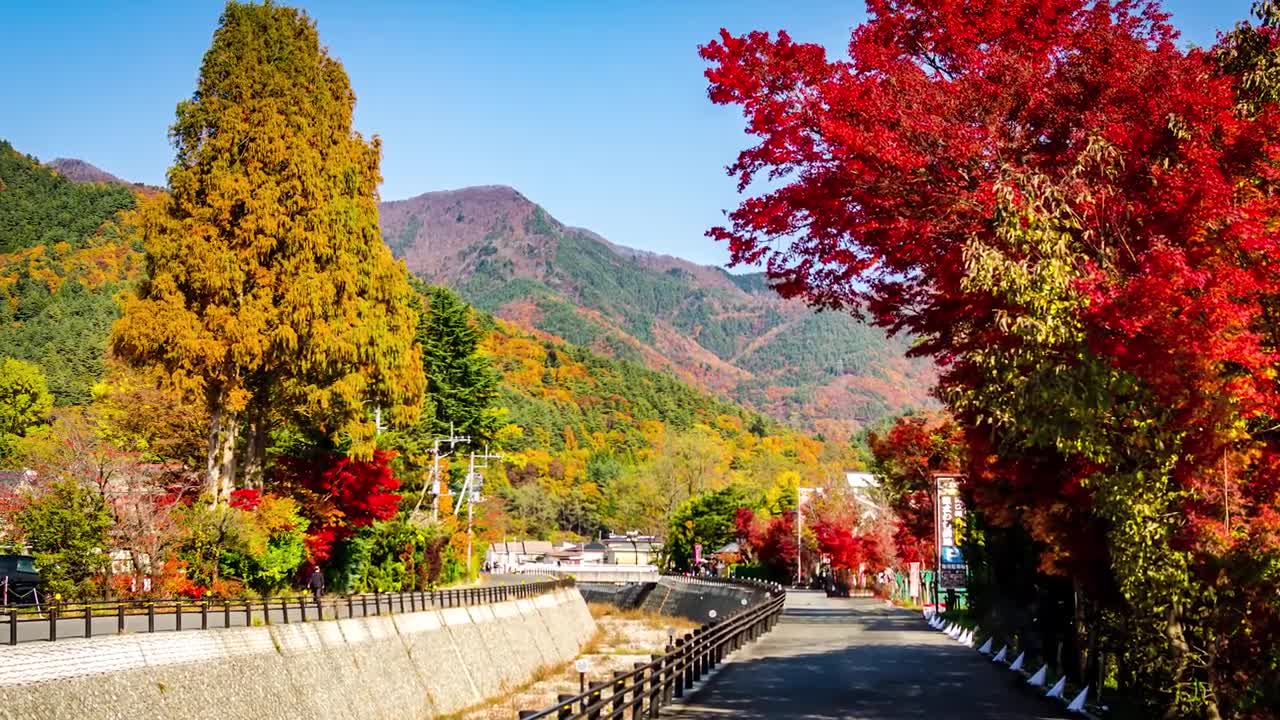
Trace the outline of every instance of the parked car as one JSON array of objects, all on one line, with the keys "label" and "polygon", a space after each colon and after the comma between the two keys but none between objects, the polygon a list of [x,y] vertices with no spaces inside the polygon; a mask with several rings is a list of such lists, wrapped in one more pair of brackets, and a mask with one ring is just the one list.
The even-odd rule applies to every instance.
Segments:
[{"label": "parked car", "polygon": [[35,593],[40,583],[40,576],[32,556],[24,555],[2,554],[0,558],[0,596],[0,603],[8,605],[32,604],[36,599]]}]

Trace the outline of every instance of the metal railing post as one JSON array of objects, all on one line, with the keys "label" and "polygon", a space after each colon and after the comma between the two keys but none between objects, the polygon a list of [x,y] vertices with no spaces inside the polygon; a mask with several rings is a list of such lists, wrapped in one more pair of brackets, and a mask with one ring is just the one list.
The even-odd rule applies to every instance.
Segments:
[{"label": "metal railing post", "polygon": [[576,696],[572,694],[557,694],[557,701],[559,705],[556,716],[558,720],[566,720],[572,716],[573,712],[572,705],[572,701]]},{"label": "metal railing post", "polygon": [[148,633],[155,633],[155,607],[153,603],[148,603],[147,609],[148,623]]},{"label": "metal railing post", "polygon": [[633,662],[633,668],[634,676],[632,680],[631,691],[631,711],[630,716],[631,720],[639,720],[643,717],[645,690],[646,686],[645,677],[645,669],[647,664],[643,662]]},{"label": "metal railing post", "polygon": [[201,606],[201,630],[208,630],[208,601],[202,601]]},{"label": "metal railing post", "polygon": [[672,695],[675,698],[683,698],[684,694],[684,688],[687,669],[687,657],[684,638],[676,639],[673,674],[674,676],[674,683]]},{"label": "metal railing post", "polygon": [[[583,701],[585,711],[587,707],[599,704],[602,698],[602,689],[609,684],[603,681],[596,681],[589,684],[590,692]],[[589,720],[599,720],[601,716],[601,709],[598,707],[587,712],[585,717]]]},{"label": "metal railing post", "polygon": [[174,609],[175,611],[175,631],[182,631],[182,607],[180,603],[175,603]]},{"label": "metal railing post", "polygon": [[125,631],[125,605],[122,603],[117,606],[117,633],[122,635]]},{"label": "metal railing post", "polygon": [[56,607],[51,607],[49,610],[48,620],[49,618],[49,640],[52,642],[57,640],[57,611]]},{"label": "metal railing post", "polygon": [[8,614],[9,628],[9,632],[8,645],[17,645],[18,641],[18,611],[15,609],[11,609]]},{"label": "metal railing post", "polygon": [[84,638],[92,638],[92,620],[93,618],[91,606],[86,604],[84,611]]},{"label": "metal railing post", "polygon": [[282,617],[284,625],[290,623],[288,611],[288,598],[281,598]]},{"label": "metal railing post", "polygon": [[628,674],[627,671],[619,670],[615,670],[612,674],[614,679],[612,685],[612,690],[610,706],[610,719],[621,717],[623,711],[627,693],[626,680],[620,679]]},{"label": "metal railing post", "polygon": [[652,654],[650,657],[653,664],[649,680],[647,717],[652,718],[657,718],[664,699],[665,662],[662,655]]}]

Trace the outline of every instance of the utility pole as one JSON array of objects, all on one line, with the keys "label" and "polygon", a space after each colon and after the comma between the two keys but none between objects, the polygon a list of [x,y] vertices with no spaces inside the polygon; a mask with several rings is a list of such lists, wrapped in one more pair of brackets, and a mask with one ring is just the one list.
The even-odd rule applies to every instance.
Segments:
[{"label": "utility pole", "polygon": [[802,559],[803,548],[802,541],[802,509],[803,503],[807,495],[818,491],[814,488],[797,487],[796,531],[797,535],[797,562],[796,585],[800,586],[803,580],[802,575],[803,564]]},{"label": "utility pole", "polygon": [[[441,493],[439,461],[443,457],[449,457],[457,445],[470,443],[471,439],[469,436],[456,436],[451,425],[449,436],[438,436],[433,439],[432,456],[432,465],[428,482],[424,483],[413,512],[414,517],[418,516],[429,487],[432,498],[431,513],[432,522],[438,521],[438,503]],[[442,445],[448,447],[442,455],[441,450]]]},{"label": "utility pole", "polygon": [[455,503],[454,510],[455,517],[459,514],[461,502],[466,502],[468,510],[467,523],[467,539],[466,566],[469,570],[471,566],[472,548],[472,528],[474,503],[478,500],[483,482],[482,476],[477,471],[477,459],[482,460],[479,469],[487,469],[489,460],[501,459],[501,454],[489,454],[487,447],[481,455],[473,451],[470,454],[468,470],[459,502]]}]

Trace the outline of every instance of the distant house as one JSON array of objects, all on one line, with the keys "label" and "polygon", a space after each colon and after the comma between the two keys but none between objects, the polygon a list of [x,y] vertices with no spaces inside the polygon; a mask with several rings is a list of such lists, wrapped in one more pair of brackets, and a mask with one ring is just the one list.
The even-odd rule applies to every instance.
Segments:
[{"label": "distant house", "polygon": [[598,540],[594,540],[581,546],[582,564],[600,564],[606,562],[606,560],[609,549],[605,544]]},{"label": "distant house", "polygon": [[847,484],[851,491],[853,496],[862,507],[863,516],[873,518],[881,514],[883,510],[877,502],[876,496],[880,487],[880,482],[873,474],[862,472],[846,472],[845,476]]},{"label": "distant house", "polygon": [[599,541],[607,548],[606,556],[604,562],[609,564],[626,565],[658,565],[661,548],[661,542],[652,536],[643,536],[632,533],[625,535],[612,535]]},{"label": "distant house", "polygon": [[492,544],[486,553],[486,562],[490,567],[508,570],[515,569],[522,565],[535,562],[553,550],[552,543],[547,541],[529,540],[522,540]]},{"label": "distant house", "polygon": [[728,565],[740,562],[742,561],[742,551],[740,545],[737,541],[732,541],[712,552],[712,557],[719,562]]}]

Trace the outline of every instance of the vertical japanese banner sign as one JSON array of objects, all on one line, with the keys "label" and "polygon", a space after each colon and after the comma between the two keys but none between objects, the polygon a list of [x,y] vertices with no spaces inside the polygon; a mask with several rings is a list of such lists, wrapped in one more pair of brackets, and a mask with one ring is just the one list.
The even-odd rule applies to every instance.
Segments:
[{"label": "vertical japanese banner sign", "polygon": [[701,543],[694,543],[694,564],[700,564],[702,557],[702,547]]},{"label": "vertical japanese banner sign", "polygon": [[959,490],[961,476],[938,475],[936,479],[936,538],[938,577],[938,589],[952,589],[965,587],[966,579],[966,563],[960,546],[963,540],[964,524],[966,509]]},{"label": "vertical japanese banner sign", "polygon": [[920,598],[921,572],[921,562],[911,562],[909,565],[909,584],[908,597],[915,599]]}]

